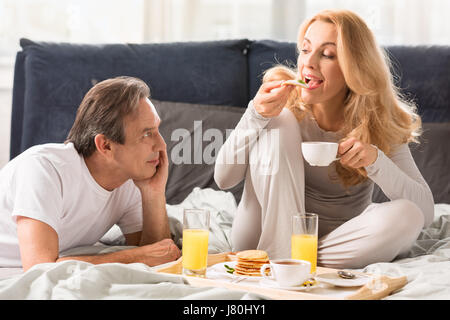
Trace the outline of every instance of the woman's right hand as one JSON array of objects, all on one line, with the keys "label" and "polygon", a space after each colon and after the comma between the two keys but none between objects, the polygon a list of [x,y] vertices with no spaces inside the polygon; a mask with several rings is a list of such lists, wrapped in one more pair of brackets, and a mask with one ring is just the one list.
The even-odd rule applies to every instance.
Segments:
[{"label": "woman's right hand", "polygon": [[258,91],[253,100],[253,105],[256,111],[262,116],[266,118],[272,118],[278,116],[281,112],[283,108],[286,103],[290,93],[294,86],[288,85],[282,85],[284,81],[277,80],[268,82],[262,84]]}]

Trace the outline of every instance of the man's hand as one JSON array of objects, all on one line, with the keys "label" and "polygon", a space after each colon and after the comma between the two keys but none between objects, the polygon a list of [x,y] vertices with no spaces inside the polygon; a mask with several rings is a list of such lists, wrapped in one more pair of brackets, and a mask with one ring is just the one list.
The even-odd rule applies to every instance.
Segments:
[{"label": "man's hand", "polygon": [[170,238],[170,232],[166,208],[165,190],[168,177],[168,167],[169,163],[166,148],[160,152],[159,164],[156,169],[156,173],[150,178],[142,180],[134,180],[135,185],[139,188],[142,196],[143,218],[143,228],[140,237],[139,245],[142,246],[152,244],[166,238]]},{"label": "man's hand", "polygon": [[58,259],[57,262],[68,260],[76,260],[83,261],[95,264],[110,263],[143,263],[149,266],[154,266],[177,260],[181,256],[181,252],[171,239],[164,239],[152,244],[105,254],[93,255],[71,256],[63,257]]},{"label": "man's hand", "polygon": [[140,249],[138,260],[150,266],[158,265],[176,260],[181,257],[181,252],[176,245],[171,239],[164,239],[160,241],[153,244],[149,245],[142,246],[136,249]]},{"label": "man's hand", "polygon": [[338,153],[342,156],[340,160],[341,164],[352,168],[359,168],[371,165],[376,161],[378,154],[377,149],[373,146],[367,143],[364,143],[357,139],[353,138],[350,138],[339,144]]},{"label": "man's hand", "polygon": [[141,180],[134,180],[135,185],[139,188],[141,192],[149,192],[152,194],[165,194],[165,190],[167,182],[168,176],[168,171],[169,163],[166,148],[162,151],[160,151],[159,163],[157,167],[156,166],[156,171],[153,177],[147,179]]}]

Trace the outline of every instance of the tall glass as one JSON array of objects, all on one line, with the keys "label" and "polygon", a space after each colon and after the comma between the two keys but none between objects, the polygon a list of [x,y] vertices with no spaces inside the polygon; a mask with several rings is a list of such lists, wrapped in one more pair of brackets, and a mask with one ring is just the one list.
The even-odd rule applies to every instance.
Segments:
[{"label": "tall glass", "polygon": [[200,209],[185,209],[183,216],[183,226],[182,249],[182,260],[183,274],[194,276],[204,277],[206,273],[207,263],[210,216],[209,211]]},{"label": "tall glass", "polygon": [[311,262],[311,274],[315,274],[316,271],[317,261],[318,233],[318,215],[313,213],[306,213],[302,214],[293,215],[292,222],[291,251],[291,259],[305,260]]}]

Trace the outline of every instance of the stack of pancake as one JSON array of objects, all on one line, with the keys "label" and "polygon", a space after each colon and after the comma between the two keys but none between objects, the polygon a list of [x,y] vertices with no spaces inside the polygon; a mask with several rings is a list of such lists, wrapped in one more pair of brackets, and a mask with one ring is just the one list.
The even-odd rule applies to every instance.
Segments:
[{"label": "stack of pancake", "polygon": [[261,276],[260,271],[261,267],[265,264],[269,264],[269,259],[268,255],[265,251],[259,250],[245,250],[237,253],[237,262],[234,268],[235,269],[234,273],[235,275],[252,276]]}]

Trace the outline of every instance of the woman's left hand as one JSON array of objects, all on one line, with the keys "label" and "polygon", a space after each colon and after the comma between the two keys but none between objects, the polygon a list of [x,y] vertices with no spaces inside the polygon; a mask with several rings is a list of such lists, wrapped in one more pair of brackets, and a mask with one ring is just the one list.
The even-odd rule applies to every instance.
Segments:
[{"label": "woman's left hand", "polygon": [[342,165],[353,168],[359,168],[368,166],[372,164],[376,161],[378,154],[377,148],[370,144],[361,142],[360,140],[354,138],[350,138],[339,144],[338,151],[340,157],[340,161]]}]

